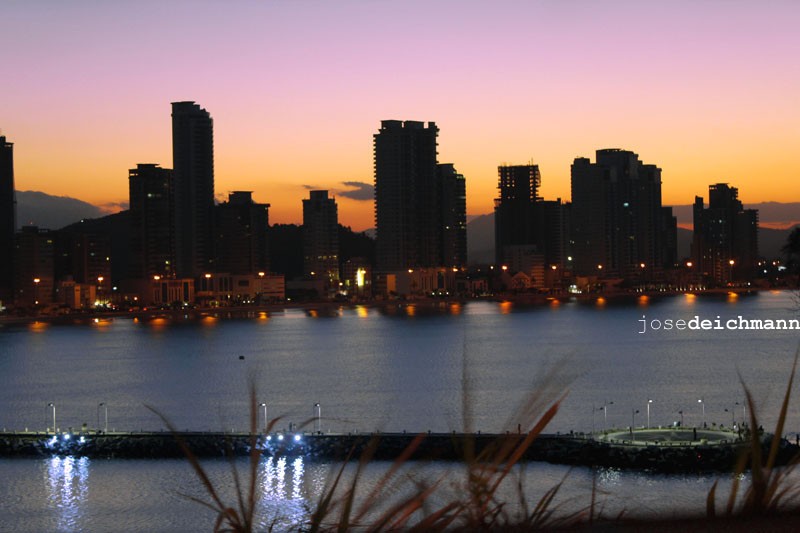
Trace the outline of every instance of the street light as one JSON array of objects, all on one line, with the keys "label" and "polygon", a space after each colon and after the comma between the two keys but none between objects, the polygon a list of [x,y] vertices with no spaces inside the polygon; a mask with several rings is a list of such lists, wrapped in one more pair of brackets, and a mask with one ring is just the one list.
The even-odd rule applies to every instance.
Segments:
[{"label": "street light", "polygon": [[647,402],[647,428],[650,428],[650,406],[653,402],[653,400],[652,399],[648,399]]},{"label": "street light", "polygon": [[608,425],[607,424],[607,406],[612,404],[615,402],[611,401],[606,401],[603,406],[602,408],[604,412],[604,429],[607,429]]},{"label": "street light", "polygon": [[317,433],[321,433],[321,408],[320,403],[315,403],[314,405],[316,413],[316,431]]},{"label": "street light", "polygon": [[698,403],[700,403],[702,408],[702,413],[703,425],[704,429],[706,427],[705,408],[704,402],[703,398],[699,398],[701,399],[698,399]]},{"label": "street light", "polygon": [[100,422],[100,408],[103,407],[104,409],[104,433],[108,433],[108,405],[104,402],[100,402],[97,407],[97,427],[99,432]]},{"label": "street light", "polygon": [[39,304],[38,297],[38,287],[40,282],[41,282],[40,278],[37,277],[33,279],[34,287],[34,305],[38,305]]},{"label": "street light", "polygon": [[261,404],[260,402],[260,407],[263,407],[264,413],[264,422],[265,434],[268,433],[268,425],[267,408],[267,404],[262,402]]},{"label": "street light", "polygon": [[55,403],[51,402],[47,404],[47,406],[52,408],[53,428],[53,433],[56,433],[56,410]]},{"label": "street light", "polygon": [[682,428],[684,425],[683,411],[681,410],[677,412],[680,416],[680,424]]},{"label": "street light", "polygon": [[639,410],[634,410],[636,409],[632,408],[632,421],[631,428],[630,433],[631,431],[631,436],[633,436],[633,432],[635,425],[635,414],[639,414]]}]

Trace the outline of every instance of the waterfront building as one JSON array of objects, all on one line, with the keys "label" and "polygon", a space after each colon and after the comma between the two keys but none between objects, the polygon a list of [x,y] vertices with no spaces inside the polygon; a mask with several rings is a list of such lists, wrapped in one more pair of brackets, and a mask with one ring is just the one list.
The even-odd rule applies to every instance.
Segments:
[{"label": "waterfront building", "polygon": [[[49,233],[53,239],[54,255],[53,259],[54,271],[54,279],[58,282],[71,280],[81,286],[91,286],[93,297],[90,306],[106,305],[112,300],[111,243],[111,237],[106,233],[98,231],[81,231],[81,225]],[[83,287],[82,297],[86,300],[87,289]],[[61,283],[57,283],[57,293]],[[61,296],[57,296],[58,301],[62,300]]]},{"label": "waterfront building", "polygon": [[[569,204],[563,204],[560,198],[554,201],[542,199],[537,193],[542,180],[538,166],[532,163],[525,165],[502,165],[498,167],[498,184],[499,196],[495,200],[495,257],[497,265],[505,265],[516,271],[520,269],[535,281],[537,287],[561,285],[561,278],[569,276],[570,271],[569,256]],[[547,279],[540,273],[544,267],[554,272],[547,272]],[[530,260],[535,255],[536,260]]]},{"label": "waterfront building", "polygon": [[14,277],[13,270],[14,237],[16,230],[16,210],[13,155],[13,143],[7,142],[5,135],[0,137],[0,255],[3,259],[0,263],[0,307],[11,300],[13,295],[13,281]]},{"label": "waterfront building", "polygon": [[447,163],[437,164],[437,171],[440,189],[439,194],[441,205],[441,221],[439,225],[441,229],[441,258],[439,264],[446,267],[462,269],[467,266],[467,233],[466,210],[466,184],[464,175],[457,172],[453,164]]},{"label": "waterfront building", "polygon": [[501,265],[509,262],[510,247],[529,246],[539,249],[541,245],[535,231],[535,206],[538,199],[538,189],[541,183],[541,177],[538,165],[531,163],[527,165],[502,165],[498,167],[498,183],[499,197],[495,199],[495,247],[496,263]]},{"label": "waterfront building", "polygon": [[439,129],[434,122],[425,123],[416,121],[383,120],[378,133],[374,135],[375,209],[376,231],[376,270],[380,273],[392,272],[413,268],[438,266],[441,257],[440,232],[441,208],[437,178],[437,137]]},{"label": "waterfront building", "polygon": [[303,199],[303,262],[304,276],[309,279],[323,279],[323,291],[338,290],[340,276],[339,267],[339,240],[338,207],[334,198],[328,198],[328,190],[315,190],[310,192],[308,199]]},{"label": "waterfront building", "polygon": [[372,267],[370,262],[367,258],[361,257],[352,257],[344,262],[342,266],[342,278],[343,289],[349,297],[354,299],[369,298],[372,294]]},{"label": "waterfront building", "polygon": [[175,269],[178,277],[198,277],[212,269],[213,249],[214,169],[213,144],[213,121],[208,111],[191,101],[172,102],[173,173],[174,187],[174,237]]},{"label": "waterfront building", "polygon": [[52,304],[54,296],[54,245],[53,234],[48,230],[41,230],[35,226],[25,226],[15,236],[14,265],[14,273],[15,303],[18,307],[33,308],[42,308]]},{"label": "waterfront building", "polygon": [[664,232],[672,228],[664,223],[665,214],[661,202],[661,169],[655,165],[642,163],[636,153],[618,149],[604,149],[596,151],[596,162],[592,163],[588,158],[576,158],[571,167],[572,206],[571,211],[572,254],[575,272],[583,276],[597,275],[601,271],[607,277],[618,277],[640,282],[652,281],[662,276],[665,264],[676,252],[666,249],[677,241],[671,237],[665,239]]},{"label": "waterfront building", "polygon": [[758,211],[753,209],[745,209],[738,197],[738,189],[725,183],[718,183],[709,186],[709,206],[705,209],[703,197],[696,196],[693,210],[694,226],[692,246],[692,259],[693,267],[706,283],[722,285],[737,281],[747,281],[754,277],[758,259]]},{"label": "waterfront building", "polygon": [[235,191],[229,194],[228,201],[215,206],[215,243],[216,257],[213,264],[214,272],[224,272],[240,275],[249,275],[269,271],[268,231],[269,227],[269,204],[256,203],[252,198],[252,191]]},{"label": "waterfront building", "polygon": [[167,278],[174,277],[174,258],[173,177],[171,169],[162,168],[156,164],[138,164],[136,169],[129,169],[129,193],[130,241],[129,276],[134,279],[149,279],[156,275]]}]

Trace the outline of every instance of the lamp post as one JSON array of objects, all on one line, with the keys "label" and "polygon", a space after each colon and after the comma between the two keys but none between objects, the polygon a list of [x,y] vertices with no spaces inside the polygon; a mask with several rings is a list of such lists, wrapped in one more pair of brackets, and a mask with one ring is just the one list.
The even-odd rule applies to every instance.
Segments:
[{"label": "lamp post", "polygon": [[269,428],[267,413],[267,404],[262,402],[261,404],[260,402],[260,407],[263,407],[264,413],[264,430],[265,434],[268,433],[268,426]]},{"label": "lamp post", "polygon": [[97,407],[97,427],[99,432],[100,424],[100,407],[104,408],[104,433],[108,433],[108,405],[104,402],[100,402]]},{"label": "lamp post", "polygon": [[[743,418],[742,422],[743,424],[747,422],[746,406],[746,402],[744,402],[740,405],[742,405],[743,413]],[[739,401],[738,403],[737,401],[735,405],[739,405]]]},{"label": "lamp post", "polygon": [[321,408],[320,403],[314,403],[316,418],[316,431],[317,433],[321,433]]},{"label": "lamp post", "polygon": [[104,278],[103,276],[98,276],[97,281],[98,282],[97,289],[97,300],[99,305],[102,306],[104,302],[103,303],[102,297],[102,293]]},{"label": "lamp post", "polygon": [[635,414],[639,414],[639,410],[634,410],[636,409],[632,408],[632,418],[631,431],[630,429],[631,436],[633,436],[633,432],[635,425]]},{"label": "lamp post", "polygon": [[683,411],[681,410],[677,412],[680,416],[680,424],[682,428],[684,424]]},{"label": "lamp post", "polygon": [[702,398],[698,399],[698,403],[700,403],[702,408],[702,412],[703,426],[704,428],[706,426],[705,409],[704,400],[705,399]]},{"label": "lamp post", "polygon": [[608,429],[607,420],[607,406],[612,404],[615,402],[611,401],[606,401],[603,406],[602,408],[604,412],[604,429]]},{"label": "lamp post", "polygon": [[653,401],[652,399],[648,399],[647,402],[647,427],[649,430],[650,426],[650,407]]},{"label": "lamp post", "polygon": [[34,305],[37,306],[39,305],[38,296],[39,291],[38,289],[41,279],[37,277],[33,279],[34,287]]},{"label": "lamp post", "polygon": [[51,402],[47,404],[47,406],[52,408],[53,429],[53,433],[56,433],[56,410],[55,403]]}]

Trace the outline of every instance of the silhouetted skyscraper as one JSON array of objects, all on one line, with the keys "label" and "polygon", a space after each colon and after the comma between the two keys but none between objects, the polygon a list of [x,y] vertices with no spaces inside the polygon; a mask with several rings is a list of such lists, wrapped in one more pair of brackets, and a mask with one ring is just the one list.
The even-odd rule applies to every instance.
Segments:
[{"label": "silhouetted skyscraper", "polygon": [[378,133],[374,135],[375,190],[376,230],[377,235],[376,250],[377,271],[382,273],[404,270],[409,268],[438,266],[441,257],[440,238],[441,205],[439,201],[439,187],[437,181],[437,142],[438,128],[434,122],[429,122],[427,128],[423,122],[411,121],[384,120]]},{"label": "silhouetted skyscraper", "polygon": [[14,236],[16,229],[16,211],[13,156],[13,144],[6,141],[6,136],[0,136],[0,301],[7,303],[12,300],[13,292],[13,268]]},{"label": "silhouetted skyscraper", "polygon": [[659,231],[663,226],[664,215],[661,203],[661,169],[654,165],[642,163],[634,152],[616,149],[605,149],[596,151],[596,163],[592,163],[586,158],[576,158],[572,166],[572,227],[574,246],[573,251],[575,270],[578,275],[596,274],[601,270],[604,275],[651,279],[663,270],[665,259],[665,238]]},{"label": "silhouetted skyscraper", "polygon": [[234,274],[250,274],[265,273],[269,271],[268,235],[269,225],[269,217],[268,210],[271,204],[261,204],[253,201],[251,191],[235,191],[230,193],[228,201],[215,206],[216,271]]},{"label": "silhouetted skyscraper", "polygon": [[136,169],[129,169],[130,239],[130,277],[136,279],[150,279],[156,275],[169,278],[174,277],[174,231],[175,223],[173,209],[173,177],[172,170],[163,168],[156,164],[138,164]]},{"label": "silhouetted skyscraper", "polygon": [[35,226],[24,226],[15,236],[15,256],[14,279],[15,304],[22,307],[41,307],[53,303],[54,285],[54,243],[53,234],[47,230],[41,230]]},{"label": "silhouetted skyscraper", "polygon": [[[537,246],[541,244],[535,233],[535,225],[536,217],[535,210],[541,178],[538,165],[530,164],[526,165],[502,165],[498,167],[498,181],[499,197],[495,201],[495,255],[497,264],[503,264],[509,261],[508,255],[510,246]],[[537,251],[543,254],[543,249]]]},{"label": "silhouetted skyscraper", "polygon": [[441,241],[442,256],[439,263],[442,266],[459,268],[466,267],[467,263],[466,197],[466,186],[464,176],[456,171],[454,164],[439,164],[437,168],[440,191],[439,192],[441,207]]},{"label": "silhouetted skyscraper", "polygon": [[554,284],[558,281],[567,267],[566,259],[568,251],[569,227],[568,205],[562,204],[560,199],[553,201],[545,201],[537,194],[541,183],[541,177],[538,165],[531,163],[527,165],[502,165],[498,167],[498,181],[499,197],[495,199],[495,259],[498,264],[507,265],[519,263],[518,259],[522,254],[532,258],[530,262],[540,271],[544,269],[547,273],[547,281],[540,272],[534,283],[541,286],[546,282]]},{"label": "silhouetted skyscraper", "polygon": [[212,264],[213,252],[214,165],[213,150],[213,122],[208,112],[192,101],[172,103],[173,159],[175,240],[175,265],[178,277],[198,277],[204,273],[214,269]]},{"label": "silhouetted skyscraper", "polygon": [[329,287],[338,283],[340,278],[339,267],[339,241],[338,208],[334,198],[329,198],[326,190],[310,191],[310,197],[303,200],[303,232],[304,276],[316,279],[324,279]]},{"label": "silhouetted skyscraper", "polygon": [[706,210],[702,197],[696,197],[693,211],[694,225],[692,248],[693,267],[708,283],[725,284],[732,281],[753,279],[758,257],[758,210],[744,209],[738,198],[738,189],[725,183],[709,185],[709,206]]}]

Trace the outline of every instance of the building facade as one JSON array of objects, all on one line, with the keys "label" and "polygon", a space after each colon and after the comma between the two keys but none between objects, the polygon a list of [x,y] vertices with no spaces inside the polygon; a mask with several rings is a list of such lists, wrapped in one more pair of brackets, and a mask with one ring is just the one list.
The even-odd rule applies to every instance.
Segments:
[{"label": "building facade", "polygon": [[654,165],[642,163],[634,152],[617,149],[604,149],[596,151],[596,163],[591,163],[588,158],[576,158],[571,168],[571,186],[572,192],[571,225],[575,272],[580,275],[595,275],[601,271],[605,276],[626,278],[632,280],[652,280],[662,276],[667,256],[674,257],[674,252],[666,249],[676,240],[663,237],[665,215],[661,203],[661,169]]},{"label": "building facade", "polygon": [[309,199],[303,199],[303,253],[304,277],[311,279],[323,279],[328,287],[336,289],[340,280],[338,206],[334,198],[329,198],[326,190],[310,191]]},{"label": "building facade", "polygon": [[425,123],[416,121],[383,120],[378,133],[374,135],[375,207],[376,233],[376,268],[378,272],[391,272],[411,268],[437,266],[441,256],[439,223],[441,218],[441,207],[437,182],[437,144],[438,128],[434,122]]},{"label": "building facade", "polygon": [[174,265],[174,218],[173,207],[174,203],[172,171],[155,164],[138,164],[137,168],[129,170],[130,240],[129,277],[133,279],[149,279],[157,275],[164,278],[170,278],[175,276]]},{"label": "building facade", "polygon": [[25,226],[15,236],[14,271],[15,305],[24,308],[38,309],[52,305],[54,298],[54,243],[53,234],[47,230],[42,230],[34,226]]},{"label": "building facade", "polygon": [[709,206],[705,209],[703,197],[696,197],[693,210],[694,224],[692,247],[692,267],[707,284],[723,285],[737,281],[747,281],[754,277],[758,259],[758,211],[744,208],[738,197],[738,189],[725,183],[709,185]]},{"label": "building facade", "polygon": [[0,136],[0,257],[4,258],[0,262],[0,303],[4,304],[10,302],[13,298],[13,282],[14,278],[13,267],[14,237],[16,229],[16,210],[13,155],[13,144],[7,141],[5,136]]},{"label": "building facade", "polygon": [[213,269],[212,261],[214,256],[213,243],[214,173],[213,138],[213,122],[209,113],[193,101],[172,102],[173,169],[174,191],[174,245],[176,273],[178,277],[199,277],[203,273]]},{"label": "building facade", "polygon": [[457,172],[453,164],[444,163],[437,165],[437,169],[439,185],[439,194],[441,205],[441,220],[439,224],[441,229],[441,257],[439,262],[441,266],[461,269],[467,267],[467,232],[466,209],[466,183],[463,175]]},{"label": "building facade", "polygon": [[538,198],[538,189],[541,183],[541,177],[538,165],[532,164],[525,165],[502,165],[498,167],[498,186],[499,196],[495,200],[495,255],[497,264],[504,264],[509,262],[510,247],[525,246],[537,246],[538,240],[535,231],[535,205]]},{"label": "building facade", "polygon": [[253,200],[251,191],[235,191],[229,194],[228,201],[215,206],[215,242],[216,258],[214,262],[215,271],[233,274],[252,274],[269,271],[269,252],[268,247],[269,209],[270,205],[257,203]]}]

